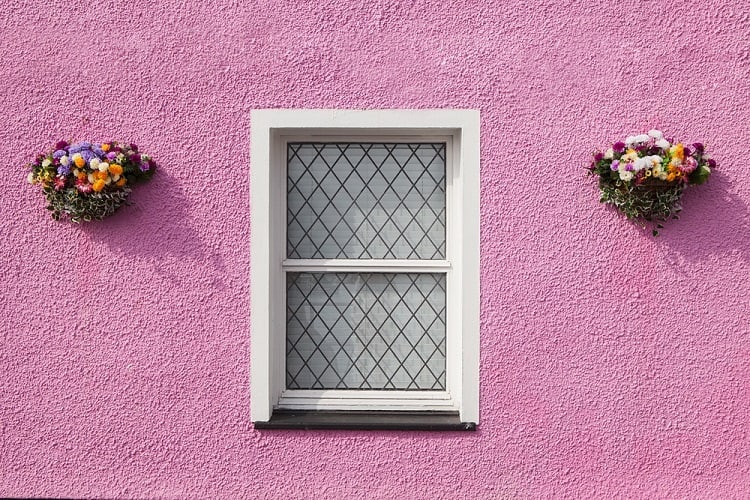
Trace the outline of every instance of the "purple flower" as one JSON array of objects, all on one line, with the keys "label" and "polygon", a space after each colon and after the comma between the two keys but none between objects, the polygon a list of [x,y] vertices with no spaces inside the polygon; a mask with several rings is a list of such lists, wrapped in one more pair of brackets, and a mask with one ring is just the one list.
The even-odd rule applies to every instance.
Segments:
[{"label": "purple flower", "polygon": [[112,160],[116,159],[117,157],[117,153],[113,151],[111,151],[106,154],[107,159]]},{"label": "purple flower", "polygon": [[611,165],[611,170],[615,171],[618,170],[619,166],[619,160],[614,160]]},{"label": "purple flower", "polygon": [[92,144],[90,142],[84,141],[80,143],[79,144],[82,150],[83,149],[91,149]]},{"label": "purple flower", "polygon": [[708,168],[714,169],[716,165],[716,164],[715,160],[711,159],[710,159],[708,160],[707,161],[707,165],[710,167]]},{"label": "purple flower", "polygon": [[695,143],[692,145],[696,152],[701,153],[701,155],[704,151],[704,145],[701,143]]},{"label": "purple flower", "polygon": [[131,142],[130,147],[133,151],[137,153],[138,151],[138,146],[132,143]]},{"label": "purple flower", "polygon": [[144,172],[150,170],[152,165],[151,166],[151,162],[147,160],[139,164],[139,166],[140,170]]},{"label": "purple flower", "polygon": [[58,159],[61,157],[66,155],[68,153],[64,150],[62,149],[56,149],[53,154],[53,158]]},{"label": "purple flower", "polygon": [[65,149],[68,145],[69,144],[65,141],[58,141],[55,146],[55,149],[60,150],[61,150]]},{"label": "purple flower", "polygon": [[96,157],[95,153],[89,149],[84,149],[79,152],[85,161],[88,162],[95,157]]},{"label": "purple flower", "polygon": [[623,142],[619,141],[613,144],[613,151],[618,152],[623,152],[625,149],[625,145]]},{"label": "purple flower", "polygon": [[140,154],[134,154],[130,155],[130,160],[135,163],[137,164],[141,162],[141,158]]},{"label": "purple flower", "polygon": [[599,152],[594,155],[594,160],[597,164],[599,162],[603,159],[604,155],[600,152]]},{"label": "purple flower", "polygon": [[92,148],[92,150],[99,158],[103,158],[105,157],[105,153],[104,152],[99,146],[96,146]]},{"label": "purple flower", "polygon": [[626,171],[633,171],[633,165],[632,163],[628,163],[625,168]]},{"label": "purple flower", "polygon": [[70,164],[65,166],[63,165],[58,166],[57,171],[58,175],[62,176],[66,176],[70,174],[71,169]]}]

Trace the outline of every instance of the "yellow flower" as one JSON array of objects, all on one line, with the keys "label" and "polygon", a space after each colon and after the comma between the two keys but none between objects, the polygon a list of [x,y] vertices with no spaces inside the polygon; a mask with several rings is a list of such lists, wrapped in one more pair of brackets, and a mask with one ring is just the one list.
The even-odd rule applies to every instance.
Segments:
[{"label": "yellow flower", "polygon": [[110,145],[106,143],[102,143],[101,146],[102,151],[107,152],[109,151],[110,147]]},{"label": "yellow flower", "polygon": [[125,177],[121,177],[116,183],[116,186],[121,187],[125,185],[126,183],[127,182]]},{"label": "yellow flower", "polygon": [[646,177],[650,177],[652,176],[652,172],[649,168],[647,171],[646,169],[644,176]]},{"label": "yellow flower", "polygon": [[679,143],[677,144],[676,144],[670,148],[670,152],[672,156],[678,158],[682,161],[684,160],[684,148],[683,144]]},{"label": "yellow flower", "polygon": [[105,186],[105,182],[103,180],[99,179],[100,180],[96,180],[93,184],[92,187],[94,191],[99,192],[103,190]]},{"label": "yellow flower", "polygon": [[674,181],[677,176],[677,174],[673,172],[670,172],[667,176],[666,180],[669,182],[670,182]]},{"label": "yellow flower", "polygon": [[109,172],[113,175],[120,175],[123,173],[123,169],[121,165],[115,164],[110,164],[109,167]]},{"label": "yellow flower", "polygon": [[631,149],[628,149],[626,153],[621,157],[620,161],[625,163],[630,162],[632,162],[638,159],[638,154],[635,150]]}]

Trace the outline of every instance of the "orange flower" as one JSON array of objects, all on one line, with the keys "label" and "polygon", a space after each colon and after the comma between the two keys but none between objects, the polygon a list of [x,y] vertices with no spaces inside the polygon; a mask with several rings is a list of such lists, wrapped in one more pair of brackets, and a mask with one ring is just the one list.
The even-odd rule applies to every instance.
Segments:
[{"label": "orange flower", "polygon": [[123,173],[123,169],[121,165],[115,164],[110,164],[109,167],[109,172],[113,175],[120,175]]},{"label": "orange flower", "polygon": [[85,172],[80,172],[77,177],[80,180],[86,180],[88,176],[87,175]]},{"label": "orange flower", "polygon": [[105,172],[97,171],[93,173],[95,179],[106,181],[108,174]]},{"label": "orange flower", "polygon": [[110,150],[110,146],[108,143],[104,143],[100,145],[102,146],[101,147],[102,151],[107,152]]},{"label": "orange flower", "polygon": [[103,180],[99,179],[100,180],[96,180],[93,184],[92,187],[94,191],[99,192],[103,190],[105,186],[105,182]]},{"label": "orange flower", "polygon": [[125,177],[121,177],[116,183],[117,188],[118,187],[121,187],[125,185],[126,183],[127,182]]}]

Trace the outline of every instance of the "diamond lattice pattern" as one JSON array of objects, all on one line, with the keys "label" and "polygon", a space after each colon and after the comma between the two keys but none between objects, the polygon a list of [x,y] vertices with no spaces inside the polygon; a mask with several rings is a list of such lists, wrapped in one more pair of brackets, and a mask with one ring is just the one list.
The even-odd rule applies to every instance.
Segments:
[{"label": "diamond lattice pattern", "polygon": [[445,390],[446,344],[445,312],[446,308],[445,274],[416,273],[287,273],[287,389],[377,389],[400,390]]},{"label": "diamond lattice pattern", "polygon": [[445,144],[301,143],[289,143],[288,147],[287,210],[287,257],[301,259],[340,258],[349,259],[445,259],[445,213],[446,207],[445,184]]}]

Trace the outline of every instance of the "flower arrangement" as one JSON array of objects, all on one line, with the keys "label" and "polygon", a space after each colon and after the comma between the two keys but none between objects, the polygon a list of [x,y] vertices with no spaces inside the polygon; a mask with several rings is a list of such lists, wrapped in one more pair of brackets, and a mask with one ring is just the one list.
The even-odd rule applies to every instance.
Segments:
[{"label": "flower arrangement", "polygon": [[[613,204],[629,218],[650,221],[655,219],[663,221],[670,217],[677,218],[677,214],[681,209],[679,202],[685,186],[702,184],[708,180],[715,163],[705,152],[703,143],[688,145],[665,138],[660,130],[652,130],[645,134],[627,137],[624,142],[616,142],[604,152],[595,153],[593,161],[589,168],[590,174],[599,176],[600,202]],[[658,231],[654,228],[653,234],[658,236]]]},{"label": "flower arrangement", "polygon": [[64,214],[73,222],[100,220],[112,214],[125,203],[131,191],[131,185],[151,179],[157,166],[149,155],[140,153],[136,144],[125,145],[117,142],[93,143],[87,142],[69,143],[61,140],[47,154],[40,154],[30,166],[31,170],[27,178],[29,183],[40,185],[48,203],[47,209],[52,211],[52,217],[57,221]]}]

